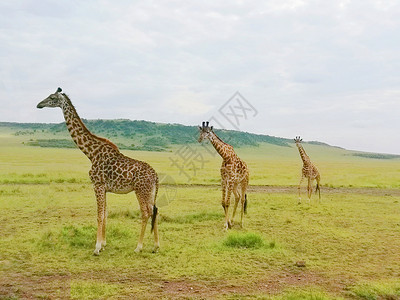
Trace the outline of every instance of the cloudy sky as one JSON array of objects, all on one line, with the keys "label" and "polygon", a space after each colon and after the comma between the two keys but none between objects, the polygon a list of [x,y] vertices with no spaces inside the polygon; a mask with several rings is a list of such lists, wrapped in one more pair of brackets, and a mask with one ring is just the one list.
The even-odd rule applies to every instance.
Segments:
[{"label": "cloudy sky", "polygon": [[[375,0],[309,1],[305,0],[195,1],[49,1],[2,0],[0,6],[0,121],[25,122],[63,122],[61,111],[52,109],[38,110],[36,104],[60,86],[71,98],[81,117],[88,119],[141,119],[159,122],[195,125],[206,119],[213,119],[215,127],[236,128],[246,131],[290,138],[300,134],[305,140],[316,140],[351,149],[400,154],[399,120],[400,104],[400,3],[394,0]],[[231,98],[238,91],[243,98]]]}]

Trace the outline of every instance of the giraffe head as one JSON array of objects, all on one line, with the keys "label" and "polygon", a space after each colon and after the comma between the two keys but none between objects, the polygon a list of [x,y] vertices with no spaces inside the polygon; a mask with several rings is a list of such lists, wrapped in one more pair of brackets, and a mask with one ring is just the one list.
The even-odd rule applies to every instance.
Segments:
[{"label": "giraffe head", "polygon": [[302,138],[301,140],[300,136],[296,136],[296,138],[294,140],[296,144],[296,145],[301,143],[302,142]]},{"label": "giraffe head", "polygon": [[55,93],[50,95],[45,99],[38,104],[37,107],[38,108],[51,107],[62,107],[63,103],[66,101],[65,96],[66,95],[62,93],[62,90],[59,86]]},{"label": "giraffe head", "polygon": [[199,128],[200,135],[198,141],[200,143],[205,139],[209,139],[211,135],[213,128],[213,126],[209,127],[209,123],[208,121],[206,122],[202,122],[202,126],[197,127]]}]

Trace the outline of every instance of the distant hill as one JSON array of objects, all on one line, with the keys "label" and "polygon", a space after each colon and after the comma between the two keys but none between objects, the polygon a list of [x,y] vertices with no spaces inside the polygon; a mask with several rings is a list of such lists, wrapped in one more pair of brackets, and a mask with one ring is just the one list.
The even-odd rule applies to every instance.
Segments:
[{"label": "distant hill", "polygon": [[[172,146],[197,143],[198,135],[198,130],[197,126],[187,126],[179,124],[168,124],[137,120],[127,120],[123,119],[113,120],[90,120],[82,119],[90,131],[97,135],[107,138],[117,144],[120,149],[148,151],[169,151]],[[31,146],[65,148],[74,148],[76,147],[71,138],[64,122],[55,124],[41,123],[22,123],[0,122],[0,131],[6,131],[13,135],[26,137],[25,145]],[[293,140],[267,135],[256,134],[231,130],[223,130],[215,129],[216,134],[224,141],[236,147],[256,147],[264,143],[285,147],[293,146]],[[364,152],[348,151],[347,155],[355,156],[368,159],[399,159],[400,155],[368,153]],[[326,147],[335,147],[321,142],[315,141],[305,142],[303,143]]]},{"label": "distant hill", "polygon": [[[198,137],[198,130],[197,126],[188,126],[177,124],[167,124],[144,121],[120,120],[84,120],[83,120],[90,131],[97,135],[108,138],[114,142],[122,149],[157,151],[166,151],[172,145],[179,145],[195,143]],[[56,124],[36,123],[18,123],[0,122],[0,129],[7,129],[11,131],[17,136],[25,136],[30,137],[26,144],[33,146],[50,147],[59,147],[63,148],[75,146],[70,138],[64,122]],[[292,140],[266,135],[262,135],[230,130],[221,130],[215,129],[216,134],[222,139],[235,147],[248,146],[257,146],[261,143],[266,143],[284,147],[288,147]]]}]

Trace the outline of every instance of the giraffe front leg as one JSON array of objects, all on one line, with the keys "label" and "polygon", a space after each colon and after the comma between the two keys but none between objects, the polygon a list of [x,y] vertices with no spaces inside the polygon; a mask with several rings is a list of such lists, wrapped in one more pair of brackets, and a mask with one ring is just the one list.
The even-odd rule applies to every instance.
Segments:
[{"label": "giraffe front leg", "polygon": [[241,199],[241,195],[239,193],[237,188],[234,188],[233,191],[235,199],[234,209],[232,215],[231,222],[232,227],[233,225],[234,219],[236,212],[239,201]]},{"label": "giraffe front leg", "polygon": [[101,250],[104,250],[106,245],[106,231],[107,213],[107,205],[105,200],[104,205],[103,216],[102,233]]},{"label": "giraffe front leg", "polygon": [[96,246],[94,251],[93,254],[95,255],[99,255],[102,248],[103,242],[105,246],[105,235],[103,237],[103,231],[104,233],[105,234],[105,218],[106,214],[105,212],[106,202],[106,198],[105,187],[103,186],[96,186],[94,187],[97,203],[97,214],[98,212],[97,221],[98,222],[97,233]]},{"label": "giraffe front leg", "polygon": [[299,193],[298,203],[301,204],[301,185],[304,179],[304,176],[302,176],[299,183],[298,188],[298,195]]},{"label": "giraffe front leg", "polygon": [[308,177],[308,183],[307,190],[309,203],[311,202],[312,188],[312,181],[310,177]]},{"label": "giraffe front leg", "polygon": [[230,198],[231,191],[228,188],[225,193],[225,198],[223,204],[222,203],[225,213],[225,220],[224,229],[227,230],[231,228],[232,226],[232,225],[229,218],[229,214]]}]

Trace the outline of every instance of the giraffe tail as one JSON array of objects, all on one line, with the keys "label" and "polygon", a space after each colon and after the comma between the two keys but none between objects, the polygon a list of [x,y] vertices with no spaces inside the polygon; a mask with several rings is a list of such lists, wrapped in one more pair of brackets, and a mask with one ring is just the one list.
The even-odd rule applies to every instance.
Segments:
[{"label": "giraffe tail", "polygon": [[156,222],[157,212],[158,214],[158,209],[155,204],[154,206],[153,204],[153,212],[151,222],[151,232],[153,232],[155,223]]},{"label": "giraffe tail", "polygon": [[244,210],[244,214],[247,214],[247,194],[245,194]]},{"label": "giraffe tail", "polygon": [[156,221],[158,210],[158,208],[156,206],[156,199],[158,191],[159,185],[159,180],[157,174],[156,176],[156,182],[153,192],[154,190],[154,202],[152,215],[151,224],[151,232],[153,232]]}]

